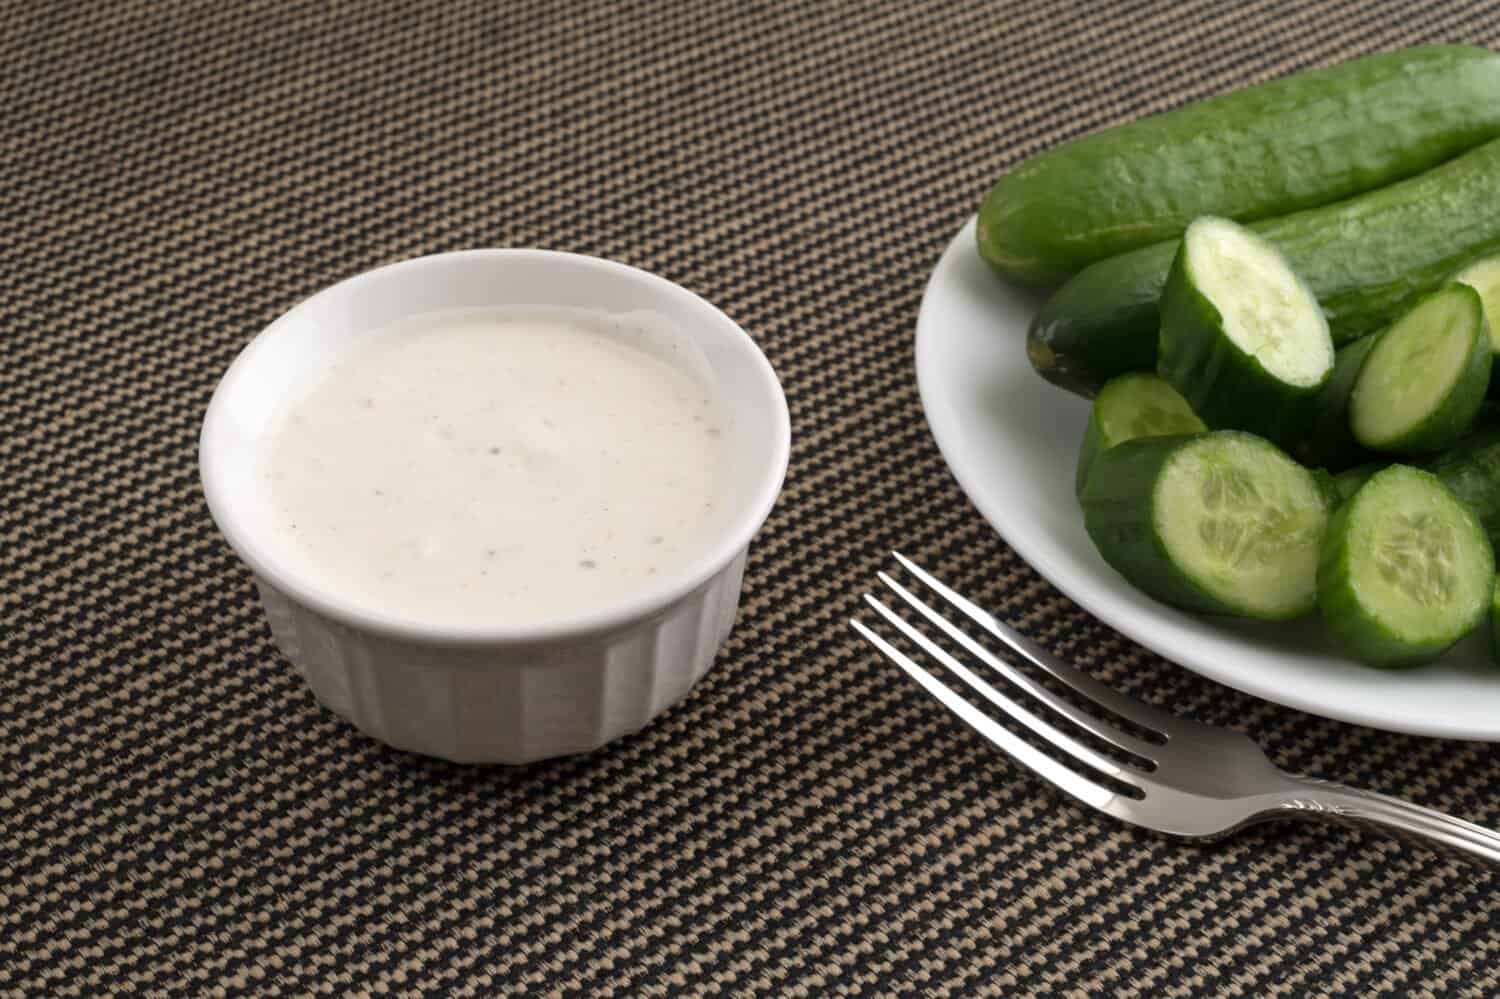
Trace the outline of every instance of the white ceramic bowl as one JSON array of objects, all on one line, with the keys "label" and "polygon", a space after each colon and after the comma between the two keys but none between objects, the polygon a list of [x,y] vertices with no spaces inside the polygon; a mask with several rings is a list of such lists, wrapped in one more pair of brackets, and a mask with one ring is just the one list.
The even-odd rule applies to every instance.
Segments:
[{"label": "white ceramic bowl", "polygon": [[[542,250],[496,249],[434,255],[393,264],[341,282],[294,307],[254,338],[227,371],[209,404],[200,440],[200,468],[208,505],[217,526],[254,573],[275,641],[323,703],[370,735],[399,748],[461,761],[519,763],[592,749],[640,728],[686,693],[708,668],[735,620],[747,547],[774,503],[787,467],[790,438],[788,407],[774,372],[749,336],[722,312],[693,293],[642,270],[595,258]],[[268,499],[257,470],[278,404],[299,391],[360,337],[410,317],[438,311],[529,306],[657,313],[695,338],[725,416],[726,514],[692,562],[623,601],[525,627],[444,627],[355,604],[298,564],[272,529]]]}]

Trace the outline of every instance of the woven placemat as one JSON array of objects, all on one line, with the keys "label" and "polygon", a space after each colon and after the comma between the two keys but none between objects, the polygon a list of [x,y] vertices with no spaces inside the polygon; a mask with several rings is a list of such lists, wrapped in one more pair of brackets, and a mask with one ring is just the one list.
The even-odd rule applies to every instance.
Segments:
[{"label": "woven placemat", "polygon": [[[859,643],[844,623],[896,545],[1044,642],[1128,692],[1253,734],[1277,760],[1500,825],[1500,759],[1490,746],[1405,737],[1332,723],[1245,697],[1166,664],[1095,623],[1004,547],[954,485],[924,425],[912,371],[912,331],[925,276],[995,174],[1062,137],[1284,72],[1419,40],[1500,41],[1500,5],[1396,3],[644,3],[167,3],[19,3],[0,9],[0,991],[6,996],[263,994],[598,995],[1421,994],[1500,994],[1495,882],[1426,850],[1321,827],[1266,827],[1211,848],[1180,846],[1094,817],[1025,776]],[[461,767],[383,749],[320,707],[268,639],[249,576],[213,530],[197,487],[195,432],[218,375],[259,327],[320,286],[387,261],[448,249],[511,244],[569,249],[638,264],[699,291],[750,329],[776,365],[789,395],[796,439],[784,496],[752,550],[741,617],[715,667],[689,698],[643,732],[591,755],[522,768]]]}]

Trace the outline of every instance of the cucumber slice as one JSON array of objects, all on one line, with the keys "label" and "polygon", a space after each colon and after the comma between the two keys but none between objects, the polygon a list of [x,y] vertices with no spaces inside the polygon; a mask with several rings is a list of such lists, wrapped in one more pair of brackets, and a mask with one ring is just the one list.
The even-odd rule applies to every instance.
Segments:
[{"label": "cucumber slice", "polygon": [[1492,600],[1495,569],[1492,549],[1475,515],[1434,476],[1409,466],[1394,465],[1376,474],[1335,514],[1328,528],[1318,567],[1319,606],[1331,633],[1358,659],[1372,665],[1393,667],[1418,665],[1435,659],[1479,624]]},{"label": "cucumber slice", "polygon": [[1074,493],[1081,493],[1089,469],[1098,453],[1127,440],[1146,437],[1199,432],[1207,429],[1177,391],[1156,375],[1142,372],[1123,375],[1113,379],[1102,388],[1094,403],[1079,453]]},{"label": "cucumber slice", "polygon": [[1274,620],[1297,617],[1315,608],[1318,553],[1329,514],[1325,495],[1313,475],[1268,441],[1240,431],[1220,431],[1201,434],[1144,438],[1126,441],[1097,455],[1080,497],[1087,531],[1103,558],[1132,584],[1159,600],[1185,609]]},{"label": "cucumber slice", "polygon": [[1452,282],[1420,300],[1379,337],[1359,373],[1348,404],[1351,430],[1358,443],[1373,450],[1410,455],[1432,454],[1451,446],[1469,429],[1482,405],[1493,362],[1479,294],[1470,286]]},{"label": "cucumber slice", "polygon": [[1371,334],[1337,349],[1332,372],[1315,400],[1306,434],[1292,453],[1305,465],[1325,468],[1335,472],[1347,469],[1374,456],[1357,442],[1349,426],[1348,406],[1353,387],[1366,358],[1378,339]]},{"label": "cucumber slice", "polygon": [[[1476,289],[1480,296],[1489,334],[1492,354],[1500,354],[1500,255],[1484,258],[1463,269],[1453,279]],[[1489,385],[1488,394],[1492,396],[1500,395],[1500,379],[1497,375],[1497,366],[1492,364],[1491,379]]]},{"label": "cucumber slice", "polygon": [[1249,430],[1279,443],[1293,441],[1304,432],[1317,397],[1333,368],[1334,350],[1326,320],[1313,295],[1268,242],[1231,221],[1205,216],[1188,226],[1162,294],[1158,373],[1178,390],[1208,427]]}]

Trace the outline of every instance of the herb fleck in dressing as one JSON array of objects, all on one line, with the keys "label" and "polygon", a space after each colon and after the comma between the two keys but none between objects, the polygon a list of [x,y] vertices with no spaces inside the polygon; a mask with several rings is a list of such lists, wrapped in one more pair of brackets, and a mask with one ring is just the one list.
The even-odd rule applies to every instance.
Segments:
[{"label": "herb fleck in dressing", "polygon": [[721,415],[701,380],[689,371],[687,345],[593,315],[489,313],[439,317],[367,338],[281,415],[262,466],[279,530],[297,556],[331,588],[370,607],[443,624],[530,623],[583,611],[624,597],[689,561],[716,506],[722,456]]}]

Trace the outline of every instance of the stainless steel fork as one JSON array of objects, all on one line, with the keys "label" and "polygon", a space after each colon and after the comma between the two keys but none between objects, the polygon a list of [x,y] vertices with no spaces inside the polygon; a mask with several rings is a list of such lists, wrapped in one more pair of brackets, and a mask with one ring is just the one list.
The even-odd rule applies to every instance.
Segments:
[{"label": "stainless steel fork", "polygon": [[[965,618],[1094,705],[1099,713],[1083,710],[1000,658],[886,572],[878,578],[901,600],[971,658],[993,670],[1035,702],[1034,706],[982,678],[958,657],[871,595],[864,597],[883,621],[984,699],[1074,763],[1070,768],[1011,731],[859,619],[852,626],[941,702],[1001,750],[1072,797],[1118,819],[1171,836],[1193,839],[1218,838],[1255,822],[1281,818],[1312,818],[1372,826],[1438,843],[1467,858],[1500,864],[1500,834],[1460,819],[1392,797],[1285,772],[1275,767],[1248,735],[1174,716],[1121,694],[1054,657],[896,552],[894,557],[914,577]],[[1118,756],[1096,750],[1048,719],[1050,713],[1119,751]],[[1105,718],[1107,713],[1129,725]]]}]

